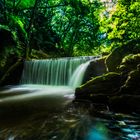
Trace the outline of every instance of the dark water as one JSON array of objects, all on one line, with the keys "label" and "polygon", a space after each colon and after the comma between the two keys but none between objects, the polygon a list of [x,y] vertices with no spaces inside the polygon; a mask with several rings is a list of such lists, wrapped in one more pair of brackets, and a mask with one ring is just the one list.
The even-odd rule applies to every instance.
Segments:
[{"label": "dark water", "polygon": [[68,87],[53,87],[53,90],[49,87],[45,88],[38,86],[27,86],[23,85],[25,86],[11,87],[7,89],[1,90],[0,95],[0,140],[140,140],[140,115],[134,113],[130,115],[110,112],[106,106],[102,105],[92,104],[87,102],[85,103],[78,103],[76,102],[72,103],[74,90]]}]

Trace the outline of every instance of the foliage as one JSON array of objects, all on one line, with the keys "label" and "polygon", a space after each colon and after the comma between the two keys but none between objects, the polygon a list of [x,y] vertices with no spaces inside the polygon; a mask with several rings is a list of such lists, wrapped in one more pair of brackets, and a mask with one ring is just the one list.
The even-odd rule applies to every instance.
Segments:
[{"label": "foliage", "polygon": [[[139,40],[140,34],[140,7],[140,3],[136,0],[119,0],[117,5],[112,9],[112,11],[108,20],[108,30],[107,28],[108,34],[108,39],[111,40],[112,44],[112,45],[117,46],[121,46],[128,43],[129,42],[133,40]],[[135,45],[137,44],[136,42]]]},{"label": "foliage", "polygon": [[89,55],[105,53],[109,53],[113,48],[129,44],[129,46],[134,39],[136,41],[132,45],[139,47],[140,41],[138,41],[140,36],[140,3],[136,0],[117,0],[119,1],[113,0],[107,3],[107,1],[101,2],[98,0],[57,0],[55,1],[51,0],[45,1],[47,0],[2,0],[0,3],[0,24],[8,26],[8,27],[15,35],[17,42],[18,53],[24,56],[31,54],[32,49],[36,49],[45,53],[54,52],[62,56],[83,55]]},{"label": "foliage", "polygon": [[85,0],[70,0],[66,1],[58,0],[54,1],[50,0],[46,1],[44,0],[38,1],[40,0],[11,0],[7,1],[3,0],[1,12],[4,14],[0,15],[3,19],[0,23],[8,25],[12,31],[14,30],[22,43],[26,47],[26,51],[31,51],[33,47],[33,49],[41,50],[45,52],[52,51],[56,51],[56,53],[60,53],[63,55],[70,56],[76,54],[77,56],[81,52],[80,50],[87,52],[94,50],[100,45],[100,41],[99,36],[100,36],[99,27],[99,14],[101,7],[101,3],[97,0],[91,0],[93,1]]}]

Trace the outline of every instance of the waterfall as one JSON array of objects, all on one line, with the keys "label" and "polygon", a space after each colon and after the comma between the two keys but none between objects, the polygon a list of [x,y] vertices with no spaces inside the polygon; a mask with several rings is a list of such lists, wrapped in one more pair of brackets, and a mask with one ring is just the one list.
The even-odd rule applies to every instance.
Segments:
[{"label": "waterfall", "polygon": [[88,63],[91,59],[95,59],[95,57],[91,56],[87,56],[89,57],[77,57],[71,58],[73,57],[67,58],[52,59],[40,60],[36,60],[26,61],[25,64],[21,80],[21,84],[32,84],[51,85],[55,86],[54,85],[58,86],[59,85],[63,86],[68,86],[77,87],[81,85],[84,75],[86,69],[89,63]]},{"label": "waterfall", "polygon": [[82,64],[78,66],[78,67],[74,72],[72,76],[69,81],[69,84],[67,85],[74,87],[75,88],[81,85],[82,82],[84,77],[85,72],[90,62],[90,61],[87,62]]}]

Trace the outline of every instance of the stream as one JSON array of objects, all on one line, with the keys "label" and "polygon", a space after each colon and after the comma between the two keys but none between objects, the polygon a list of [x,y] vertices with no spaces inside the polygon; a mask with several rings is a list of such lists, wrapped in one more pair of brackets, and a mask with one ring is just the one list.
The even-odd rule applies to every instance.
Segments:
[{"label": "stream", "polygon": [[140,140],[140,115],[134,113],[130,115],[110,112],[108,108],[104,105],[93,104],[89,102],[80,103],[76,102],[72,102],[74,97],[74,89],[70,87],[66,86],[54,86],[32,85],[20,85],[16,86],[8,86],[0,90],[0,140]]}]

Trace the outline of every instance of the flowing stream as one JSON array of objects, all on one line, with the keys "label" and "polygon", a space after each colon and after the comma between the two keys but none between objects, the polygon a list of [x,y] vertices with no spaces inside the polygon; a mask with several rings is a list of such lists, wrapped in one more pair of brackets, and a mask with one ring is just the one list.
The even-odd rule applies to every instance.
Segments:
[{"label": "flowing stream", "polygon": [[96,105],[89,102],[83,103],[72,102],[74,97],[75,88],[81,85],[83,81],[84,74],[88,66],[91,61],[96,61],[97,57],[78,57],[74,58],[62,58],[58,59],[38,60],[26,61],[23,71],[20,84],[15,86],[8,86],[0,90],[0,140],[140,140],[140,116],[137,114],[125,115],[127,114],[119,114],[112,112],[108,110],[107,106],[103,105]]}]

